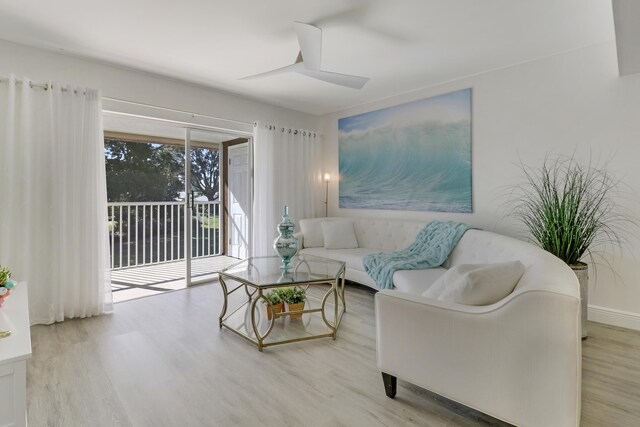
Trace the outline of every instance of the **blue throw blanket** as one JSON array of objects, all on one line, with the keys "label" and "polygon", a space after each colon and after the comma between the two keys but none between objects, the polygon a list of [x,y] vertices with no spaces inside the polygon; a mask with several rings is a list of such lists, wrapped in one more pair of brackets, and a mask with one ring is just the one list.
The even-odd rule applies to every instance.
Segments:
[{"label": "blue throw blanket", "polygon": [[398,270],[424,269],[438,267],[444,262],[455,247],[465,232],[472,227],[466,224],[453,221],[444,222],[438,221],[431,221],[418,234],[414,243],[404,250],[388,253],[376,253],[366,256],[363,261],[365,270],[376,283],[379,289],[393,289],[393,274]]}]

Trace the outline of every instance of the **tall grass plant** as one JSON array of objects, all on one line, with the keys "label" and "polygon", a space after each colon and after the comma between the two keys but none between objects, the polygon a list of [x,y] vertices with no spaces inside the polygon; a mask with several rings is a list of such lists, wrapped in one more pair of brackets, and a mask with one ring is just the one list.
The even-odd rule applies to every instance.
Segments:
[{"label": "tall grass plant", "polygon": [[601,254],[609,248],[622,248],[628,240],[627,235],[636,225],[617,203],[621,190],[622,183],[607,172],[606,167],[596,167],[590,162],[584,166],[573,157],[546,158],[540,167],[530,167],[521,162],[520,166],[526,179],[524,183],[515,187],[513,193],[513,215],[524,223],[535,240],[542,248],[558,257],[570,266],[578,264],[588,255],[592,260],[594,252]]}]

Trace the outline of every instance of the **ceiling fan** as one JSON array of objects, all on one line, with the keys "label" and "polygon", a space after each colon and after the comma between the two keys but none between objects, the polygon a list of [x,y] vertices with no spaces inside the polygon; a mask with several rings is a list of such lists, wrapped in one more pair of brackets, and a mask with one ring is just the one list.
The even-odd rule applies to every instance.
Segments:
[{"label": "ceiling fan", "polygon": [[321,70],[322,29],[309,24],[298,22],[293,22],[296,32],[300,50],[294,64],[262,73],[242,78],[241,80],[261,78],[291,72],[295,72],[320,80],[330,83],[355,89],[361,89],[369,80],[369,78]]}]

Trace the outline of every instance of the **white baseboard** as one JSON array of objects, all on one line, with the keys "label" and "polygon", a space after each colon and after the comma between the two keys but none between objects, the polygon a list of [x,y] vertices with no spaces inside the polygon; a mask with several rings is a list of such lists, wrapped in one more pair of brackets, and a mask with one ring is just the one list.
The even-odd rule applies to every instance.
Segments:
[{"label": "white baseboard", "polygon": [[590,305],[588,307],[588,320],[605,324],[627,328],[636,330],[640,330],[640,314],[598,306]]}]

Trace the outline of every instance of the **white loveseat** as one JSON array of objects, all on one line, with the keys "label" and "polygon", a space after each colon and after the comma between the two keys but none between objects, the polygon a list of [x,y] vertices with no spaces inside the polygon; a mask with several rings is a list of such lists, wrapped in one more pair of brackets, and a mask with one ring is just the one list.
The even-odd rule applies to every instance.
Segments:
[{"label": "white loveseat", "polygon": [[[462,264],[481,264],[520,260],[527,269],[511,294],[496,303],[485,306],[470,306],[419,296],[445,271],[441,269],[398,271],[393,276],[396,289],[379,291],[375,297],[377,336],[377,359],[388,397],[395,397],[397,377],[507,422],[524,426],[578,426],[580,417],[581,393],[581,356],[579,287],[575,274],[560,260],[531,244],[498,234],[479,230],[468,230],[444,264],[443,269]],[[332,218],[303,219],[308,236],[298,233],[302,246],[301,252],[346,261],[346,278],[375,288],[374,283],[363,270],[362,259],[367,253],[399,250],[409,246],[426,223],[422,222],[352,218],[359,248],[330,250],[322,247],[306,247],[305,240],[318,244],[317,228],[322,233],[321,222]]]}]

